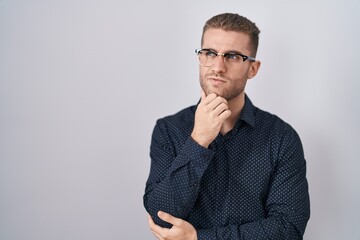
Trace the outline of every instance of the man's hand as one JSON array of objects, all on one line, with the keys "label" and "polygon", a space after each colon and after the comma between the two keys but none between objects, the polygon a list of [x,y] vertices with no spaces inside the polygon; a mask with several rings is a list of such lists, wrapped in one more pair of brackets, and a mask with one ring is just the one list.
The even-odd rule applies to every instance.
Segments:
[{"label": "man's hand", "polygon": [[167,213],[160,211],[158,213],[159,218],[173,225],[172,228],[163,228],[155,224],[152,219],[150,215],[149,216],[149,225],[151,230],[156,237],[160,240],[197,240],[197,234],[195,228],[189,223],[179,218],[174,217],[171,215]]},{"label": "man's hand", "polygon": [[222,125],[225,120],[232,114],[228,107],[226,99],[216,95],[215,93],[212,93],[207,96],[202,89],[200,104],[199,102],[195,115],[195,121],[194,128],[192,132],[191,136],[195,142],[206,148],[208,147],[210,143],[214,140],[219,133]]}]

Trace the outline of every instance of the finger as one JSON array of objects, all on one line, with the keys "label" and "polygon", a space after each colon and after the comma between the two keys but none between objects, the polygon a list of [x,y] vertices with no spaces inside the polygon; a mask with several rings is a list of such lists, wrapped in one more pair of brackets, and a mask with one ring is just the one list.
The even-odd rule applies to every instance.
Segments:
[{"label": "finger", "polygon": [[226,110],[228,110],[228,105],[222,102],[222,103],[219,104],[214,110],[215,117],[216,116],[218,116]]},{"label": "finger", "polygon": [[219,117],[221,121],[225,121],[227,118],[231,116],[231,111],[230,110],[226,110],[222,112],[219,116]]},{"label": "finger", "polygon": [[215,93],[212,93],[208,94],[203,100],[202,98],[202,102],[206,105],[213,101],[217,96]]},{"label": "finger", "polygon": [[151,230],[155,227],[156,224],[155,224],[150,215],[148,215],[148,223]]},{"label": "finger", "polygon": [[177,218],[165,212],[161,211],[159,211],[158,214],[159,218],[162,219],[162,220],[172,224],[173,225],[177,226],[181,224],[182,220],[183,219]]},{"label": "finger", "polygon": [[153,220],[149,214],[148,219],[150,228],[153,233],[159,236],[162,236],[163,234],[167,229],[161,227],[155,224]]},{"label": "finger", "polygon": [[164,239],[162,236],[153,231],[151,232],[154,234],[157,239],[162,240]]},{"label": "finger", "polygon": [[156,232],[151,229],[151,231],[155,236],[157,239],[162,240],[164,239],[163,236],[162,236]]},{"label": "finger", "polygon": [[149,224],[154,224],[154,223],[150,214],[148,214],[148,218]]},{"label": "finger", "polygon": [[223,103],[227,105],[227,100],[224,98],[217,96],[219,97],[217,97],[207,104],[210,109],[214,109],[218,107],[219,105]]}]

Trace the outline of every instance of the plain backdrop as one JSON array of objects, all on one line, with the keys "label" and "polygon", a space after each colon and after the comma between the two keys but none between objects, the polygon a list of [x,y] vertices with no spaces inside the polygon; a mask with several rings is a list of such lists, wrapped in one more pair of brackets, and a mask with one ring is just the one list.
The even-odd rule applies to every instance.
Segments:
[{"label": "plain backdrop", "polygon": [[77,240],[154,239],[147,226],[147,216],[141,201],[150,166],[149,151],[150,138],[156,119],[171,114],[197,102],[199,98],[198,67],[194,49],[199,47],[202,27],[206,20],[216,14],[224,12],[236,12],[254,21],[261,30],[258,58],[263,62],[258,75],[247,84],[247,92],[254,104],[281,117],[295,128],[301,137],[305,150],[311,199],[311,217],[305,235],[306,240],[360,240],[360,173],[360,107],[360,50],[360,2],[356,0],[312,1],[259,0],[255,1],[223,1],[109,0],[0,0],[0,240]]}]

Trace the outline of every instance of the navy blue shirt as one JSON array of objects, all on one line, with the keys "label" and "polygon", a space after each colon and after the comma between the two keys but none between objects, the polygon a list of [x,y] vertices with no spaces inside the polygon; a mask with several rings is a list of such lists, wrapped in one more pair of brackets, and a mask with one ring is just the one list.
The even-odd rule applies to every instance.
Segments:
[{"label": "navy blue shirt", "polygon": [[192,106],[183,110],[176,114],[158,120],[153,132],[150,150],[151,164],[150,173],[146,185],[144,197],[144,206],[158,225],[165,227],[172,227],[157,217],[157,212],[161,210],[191,223],[197,231],[198,239],[241,239],[245,240],[268,239],[302,239],[307,222],[310,216],[310,208],[307,182],[306,177],[306,164],[300,139],[298,135],[293,128],[278,117],[255,107],[246,95],[245,103],[239,118],[233,129],[224,135],[219,134],[207,149],[199,145],[190,136],[193,129],[196,106]]}]

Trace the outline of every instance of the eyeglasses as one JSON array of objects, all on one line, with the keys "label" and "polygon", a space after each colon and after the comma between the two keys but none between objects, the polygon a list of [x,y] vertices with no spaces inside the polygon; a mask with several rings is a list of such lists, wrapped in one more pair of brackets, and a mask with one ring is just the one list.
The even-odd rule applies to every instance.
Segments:
[{"label": "eyeglasses", "polygon": [[243,62],[247,60],[251,61],[255,61],[256,59],[252,57],[241,54],[242,53],[232,52],[222,53],[218,53],[210,49],[195,49],[195,52],[198,56],[199,61],[200,65],[204,66],[205,67],[212,67],[215,63],[215,62],[219,55],[224,57],[224,62],[229,65],[231,66],[236,65],[240,62]]}]

